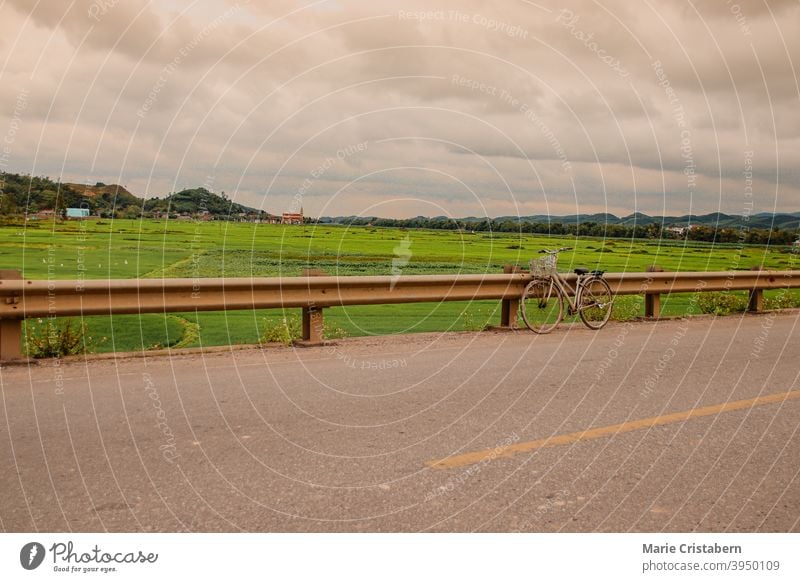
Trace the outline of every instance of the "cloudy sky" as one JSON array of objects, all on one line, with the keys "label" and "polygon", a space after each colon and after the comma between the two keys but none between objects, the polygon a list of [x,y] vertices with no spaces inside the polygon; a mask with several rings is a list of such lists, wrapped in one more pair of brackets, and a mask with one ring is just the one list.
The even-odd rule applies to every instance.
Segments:
[{"label": "cloudy sky", "polygon": [[720,211],[739,214],[800,209],[800,2],[796,0],[568,1],[555,3],[523,1],[286,1],[6,0],[0,4],[0,51],[2,86],[0,170],[61,177],[66,181],[121,183],[137,195],[158,196],[183,188],[203,185],[243,203],[274,212],[303,207],[307,215],[456,216],[646,212],[652,214]]}]

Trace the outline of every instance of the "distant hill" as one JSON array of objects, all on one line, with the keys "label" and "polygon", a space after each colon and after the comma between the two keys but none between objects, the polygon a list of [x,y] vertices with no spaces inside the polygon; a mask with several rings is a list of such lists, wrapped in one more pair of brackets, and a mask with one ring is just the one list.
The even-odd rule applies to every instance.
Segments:
[{"label": "distant hill", "polygon": [[154,213],[187,214],[197,214],[206,212],[215,217],[223,218],[243,214],[267,214],[262,211],[230,201],[224,194],[218,195],[200,186],[200,188],[186,189],[169,195],[164,198],[152,198],[145,201],[145,211]]},{"label": "distant hill", "polygon": [[194,215],[207,212],[210,217],[223,219],[242,214],[250,216],[262,216],[267,213],[231,201],[223,195],[218,195],[204,188],[185,189],[162,198],[144,199],[136,196],[120,185],[110,185],[99,182],[92,186],[75,183],[62,183],[46,177],[38,177],[21,174],[1,173],[0,178],[0,191],[4,194],[0,199],[0,215],[33,215],[41,211],[52,210],[61,215],[66,208],[77,207],[89,208],[91,215],[137,218],[141,216],[143,207],[145,214]]},{"label": "distant hill", "polygon": [[430,218],[421,216],[407,219],[393,219],[377,217],[324,217],[319,219],[320,223],[416,229],[455,230],[471,233],[491,232],[500,233],[519,233],[587,237],[653,239],[680,239],[731,244],[753,244],[786,245],[795,242],[800,231],[800,217],[790,214],[741,216],[718,213],[699,215],[652,217],[642,213],[635,213],[621,218],[611,214],[600,214],[564,216],[533,215],[527,216],[502,216],[495,218],[452,218],[440,216]]},{"label": "distant hill", "polygon": [[100,209],[110,210],[115,208],[119,210],[124,210],[131,206],[141,207],[142,203],[142,199],[135,196],[122,186],[118,185],[109,185],[99,182],[92,186],[74,183],[63,183],[62,186],[69,188],[78,193],[93,204],[95,210]]},{"label": "distant hill", "polygon": [[[422,216],[407,220],[407,222],[455,222],[466,225],[483,223],[489,220],[497,224],[509,222],[516,223],[577,225],[581,224],[616,225],[644,227],[653,224],[664,227],[675,226],[706,226],[714,228],[740,228],[746,226],[750,228],[794,230],[800,229],[800,212],[771,214],[767,213],[754,214],[747,217],[740,215],[732,215],[716,212],[710,214],[671,216],[652,216],[642,213],[636,213],[621,217],[607,213],[558,216],[540,215],[514,216],[499,216],[493,219],[476,217],[450,218],[442,216],[428,218]],[[375,217],[338,216],[340,217],[323,217],[318,220],[323,223],[346,224],[369,222],[376,223],[387,219]]]},{"label": "distant hill", "polygon": [[142,201],[121,186],[98,183],[92,186],[54,181],[49,178],[10,173],[3,173],[0,177],[0,190],[4,194],[0,200],[0,214],[35,214],[40,211],[51,210],[61,214],[65,208],[76,207],[88,208],[92,214],[99,214],[122,211],[130,207],[141,207]]}]

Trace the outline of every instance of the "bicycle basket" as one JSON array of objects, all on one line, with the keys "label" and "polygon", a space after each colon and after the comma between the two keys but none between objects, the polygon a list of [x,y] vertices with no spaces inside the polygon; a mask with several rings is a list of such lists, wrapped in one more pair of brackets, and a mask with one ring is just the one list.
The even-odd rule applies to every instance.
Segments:
[{"label": "bicycle basket", "polygon": [[557,255],[547,255],[544,257],[530,260],[531,275],[535,277],[544,277],[556,274],[557,259]]}]

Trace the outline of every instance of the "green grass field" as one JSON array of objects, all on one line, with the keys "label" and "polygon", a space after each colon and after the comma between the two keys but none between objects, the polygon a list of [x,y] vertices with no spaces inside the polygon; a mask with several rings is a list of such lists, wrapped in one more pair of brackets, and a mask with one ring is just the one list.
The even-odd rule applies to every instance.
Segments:
[{"label": "green grass field", "polygon": [[[0,227],[0,269],[20,269],[30,279],[297,276],[306,268],[317,268],[333,275],[392,275],[393,258],[403,274],[500,273],[504,264],[525,265],[540,249],[569,246],[575,249],[560,255],[560,270],[565,271],[577,266],[617,271],[641,272],[653,264],[670,271],[713,271],[750,268],[759,264],[769,269],[797,268],[798,258],[786,249],[673,241],[572,238],[490,233],[471,233],[330,226],[289,226],[224,222],[104,220],[83,222],[29,223],[23,227]],[[170,346],[185,347],[256,343],[265,322],[296,316],[297,311],[264,311],[101,317],[85,318],[96,352],[131,351]],[[326,311],[326,318],[352,336],[418,332],[475,330],[499,321],[499,302],[420,304],[336,308]],[[665,315],[684,314],[692,297],[678,295],[664,298]]]}]

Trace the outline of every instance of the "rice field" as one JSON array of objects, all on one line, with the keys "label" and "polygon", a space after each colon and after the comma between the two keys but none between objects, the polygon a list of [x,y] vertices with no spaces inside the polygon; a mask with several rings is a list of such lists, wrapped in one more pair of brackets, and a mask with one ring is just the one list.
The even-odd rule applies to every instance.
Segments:
[{"label": "rice field", "polygon": [[[17,269],[30,279],[92,279],[115,278],[297,276],[306,268],[319,269],[331,275],[370,275],[411,274],[500,273],[505,264],[525,265],[540,249],[567,246],[575,248],[561,255],[560,270],[567,271],[578,266],[616,271],[642,272],[653,264],[670,271],[713,271],[749,268],[760,265],[771,270],[797,268],[798,256],[785,248],[675,241],[579,238],[480,232],[476,233],[323,225],[292,226],[223,222],[132,220],[89,220],[0,227],[0,269]],[[256,343],[265,326],[298,315],[297,311],[268,310],[84,318],[93,352],[146,350],[163,347],[188,347]],[[499,302],[465,302],[332,308],[326,311],[326,320],[351,336],[376,335],[422,332],[475,330],[500,322]],[[663,311],[668,315],[682,315],[689,309],[691,297],[678,295],[664,298]],[[635,311],[637,298],[629,298],[625,309]]]}]

